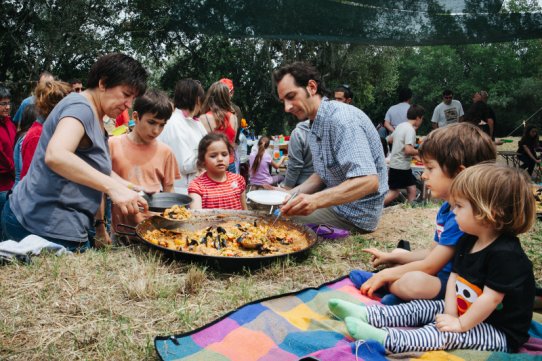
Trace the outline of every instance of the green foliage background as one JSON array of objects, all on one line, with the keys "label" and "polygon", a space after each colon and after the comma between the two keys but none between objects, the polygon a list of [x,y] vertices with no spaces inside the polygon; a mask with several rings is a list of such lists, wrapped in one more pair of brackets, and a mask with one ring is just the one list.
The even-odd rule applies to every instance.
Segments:
[{"label": "green foliage background", "polygon": [[[232,38],[221,35],[203,34],[198,25],[206,22],[226,33],[236,31],[226,18],[218,18],[209,8],[219,14],[227,7],[243,10],[243,2],[198,1],[194,0],[171,2],[163,0],[40,0],[0,0],[4,21],[0,23],[0,80],[12,90],[16,104],[30,92],[39,73],[46,69],[66,81],[73,77],[85,79],[90,66],[99,55],[114,51],[129,53],[144,62],[150,72],[152,85],[164,89],[172,95],[175,83],[186,76],[199,79],[206,88],[222,77],[232,78],[236,87],[234,100],[241,108],[251,127],[259,133],[289,133],[295,124],[293,117],[284,113],[276,98],[271,81],[271,70],[282,64],[296,60],[310,61],[319,68],[329,89],[344,83],[348,83],[355,93],[354,102],[376,122],[383,120],[387,108],[397,102],[397,88],[409,86],[414,92],[413,101],[424,106],[427,112],[422,134],[428,130],[433,108],[440,102],[442,90],[451,88],[466,110],[470,107],[472,94],[481,89],[489,91],[489,103],[497,114],[497,136],[505,136],[519,124],[542,107],[542,73],[542,44],[540,40],[531,40],[497,43],[411,47],[398,47],[299,40],[279,40],[259,38]],[[517,10],[532,9],[537,3],[521,0],[513,3]],[[450,17],[450,23],[440,22],[438,26],[458,27]],[[541,125],[541,118],[538,114],[530,122]],[[472,26],[472,32],[479,31],[480,22]],[[312,9],[306,9],[309,17]]]}]

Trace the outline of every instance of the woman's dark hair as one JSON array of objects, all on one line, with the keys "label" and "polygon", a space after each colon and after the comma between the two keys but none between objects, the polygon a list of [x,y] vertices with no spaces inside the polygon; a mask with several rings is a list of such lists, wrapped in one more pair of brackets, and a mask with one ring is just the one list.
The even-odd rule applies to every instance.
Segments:
[{"label": "woman's dark hair", "polygon": [[522,137],[519,142],[519,146],[527,145],[528,147],[532,148],[532,147],[536,148],[537,147],[539,142],[539,139],[538,132],[536,137],[532,138],[531,136],[530,138],[530,133],[533,129],[537,129],[537,127],[533,125],[528,125],[525,129]]},{"label": "woman's dark hair", "polygon": [[183,79],[177,82],[175,89],[174,98],[174,104],[176,108],[181,109],[187,109],[192,112],[195,108],[198,102],[202,102],[205,95],[204,89],[199,82],[190,78],[186,78],[188,79]]},{"label": "woman's dark hair", "polygon": [[251,168],[251,174],[252,174],[256,173],[261,163],[261,161],[266,150],[269,146],[270,142],[270,138],[265,136],[262,136],[258,141],[257,145],[258,147],[258,151],[255,157],[253,164]]},{"label": "woman's dark hair", "polygon": [[39,115],[35,104],[28,104],[25,108],[23,112],[19,123],[15,141],[16,142],[27,133],[28,130],[37,119],[38,115]]},{"label": "woman's dark hair", "polygon": [[2,99],[6,98],[11,99],[11,94],[9,89],[1,85],[0,86],[0,99]]},{"label": "woman's dark hair", "polygon": [[137,111],[140,120],[144,114],[153,114],[153,118],[154,117],[161,120],[168,120],[171,116],[173,109],[173,107],[167,95],[163,92],[155,89],[151,89],[144,94],[135,98],[133,105],[133,111]]},{"label": "woman's dark hair", "polygon": [[100,80],[102,80],[106,88],[112,88],[119,85],[124,85],[132,87],[136,96],[138,96],[145,93],[148,74],[141,64],[136,60],[126,55],[119,53],[111,53],[98,58],[91,68],[89,74],[87,84],[87,88],[93,89],[98,87]]},{"label": "woman's dark hair", "polygon": [[316,94],[323,96],[327,93],[321,76],[317,68],[307,63],[301,62],[294,62],[294,63],[283,66],[273,71],[273,78],[275,86],[282,80],[285,75],[290,74],[294,79],[295,84],[299,87],[307,87],[309,80],[314,80],[317,84],[317,89]]},{"label": "woman's dark hair", "polygon": [[204,136],[199,143],[198,148],[198,158],[197,163],[198,167],[203,167],[205,160],[205,155],[209,146],[214,142],[221,141],[225,143],[230,154],[234,153],[234,148],[230,143],[227,137],[222,133],[213,132]]}]

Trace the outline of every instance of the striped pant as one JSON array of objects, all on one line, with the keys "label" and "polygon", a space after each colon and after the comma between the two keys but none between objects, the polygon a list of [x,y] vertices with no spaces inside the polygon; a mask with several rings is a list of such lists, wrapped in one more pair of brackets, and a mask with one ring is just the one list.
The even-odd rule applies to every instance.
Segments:
[{"label": "striped pant", "polygon": [[[435,315],[444,312],[444,300],[415,300],[410,302],[393,306],[368,306],[368,323],[376,327],[383,328],[389,333],[384,346],[390,351],[394,353],[413,351],[447,350],[456,349],[469,349],[487,351],[497,351],[508,352],[506,335],[488,323],[482,323],[466,332],[440,332],[435,325]],[[419,327],[423,327],[412,329],[398,329],[393,327]]]}]

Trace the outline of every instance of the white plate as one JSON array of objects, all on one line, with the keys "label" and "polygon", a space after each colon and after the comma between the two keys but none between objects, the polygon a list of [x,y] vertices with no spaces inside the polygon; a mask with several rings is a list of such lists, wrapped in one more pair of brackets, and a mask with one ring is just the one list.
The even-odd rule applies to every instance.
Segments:
[{"label": "white plate", "polygon": [[288,193],[280,191],[272,190],[258,190],[252,191],[247,193],[247,198],[254,202],[266,205],[278,205],[282,204],[284,200]]}]

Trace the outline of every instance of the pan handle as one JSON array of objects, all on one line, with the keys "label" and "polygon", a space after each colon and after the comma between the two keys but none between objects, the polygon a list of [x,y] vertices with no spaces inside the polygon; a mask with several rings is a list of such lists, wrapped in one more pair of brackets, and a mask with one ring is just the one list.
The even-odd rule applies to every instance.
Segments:
[{"label": "pan handle", "polygon": [[[137,237],[137,235],[135,231],[137,227],[133,226],[124,224],[118,224],[116,228],[116,233],[120,235],[131,237]],[[122,226],[123,227],[127,229],[132,230],[132,232],[128,232],[119,230]]]}]

